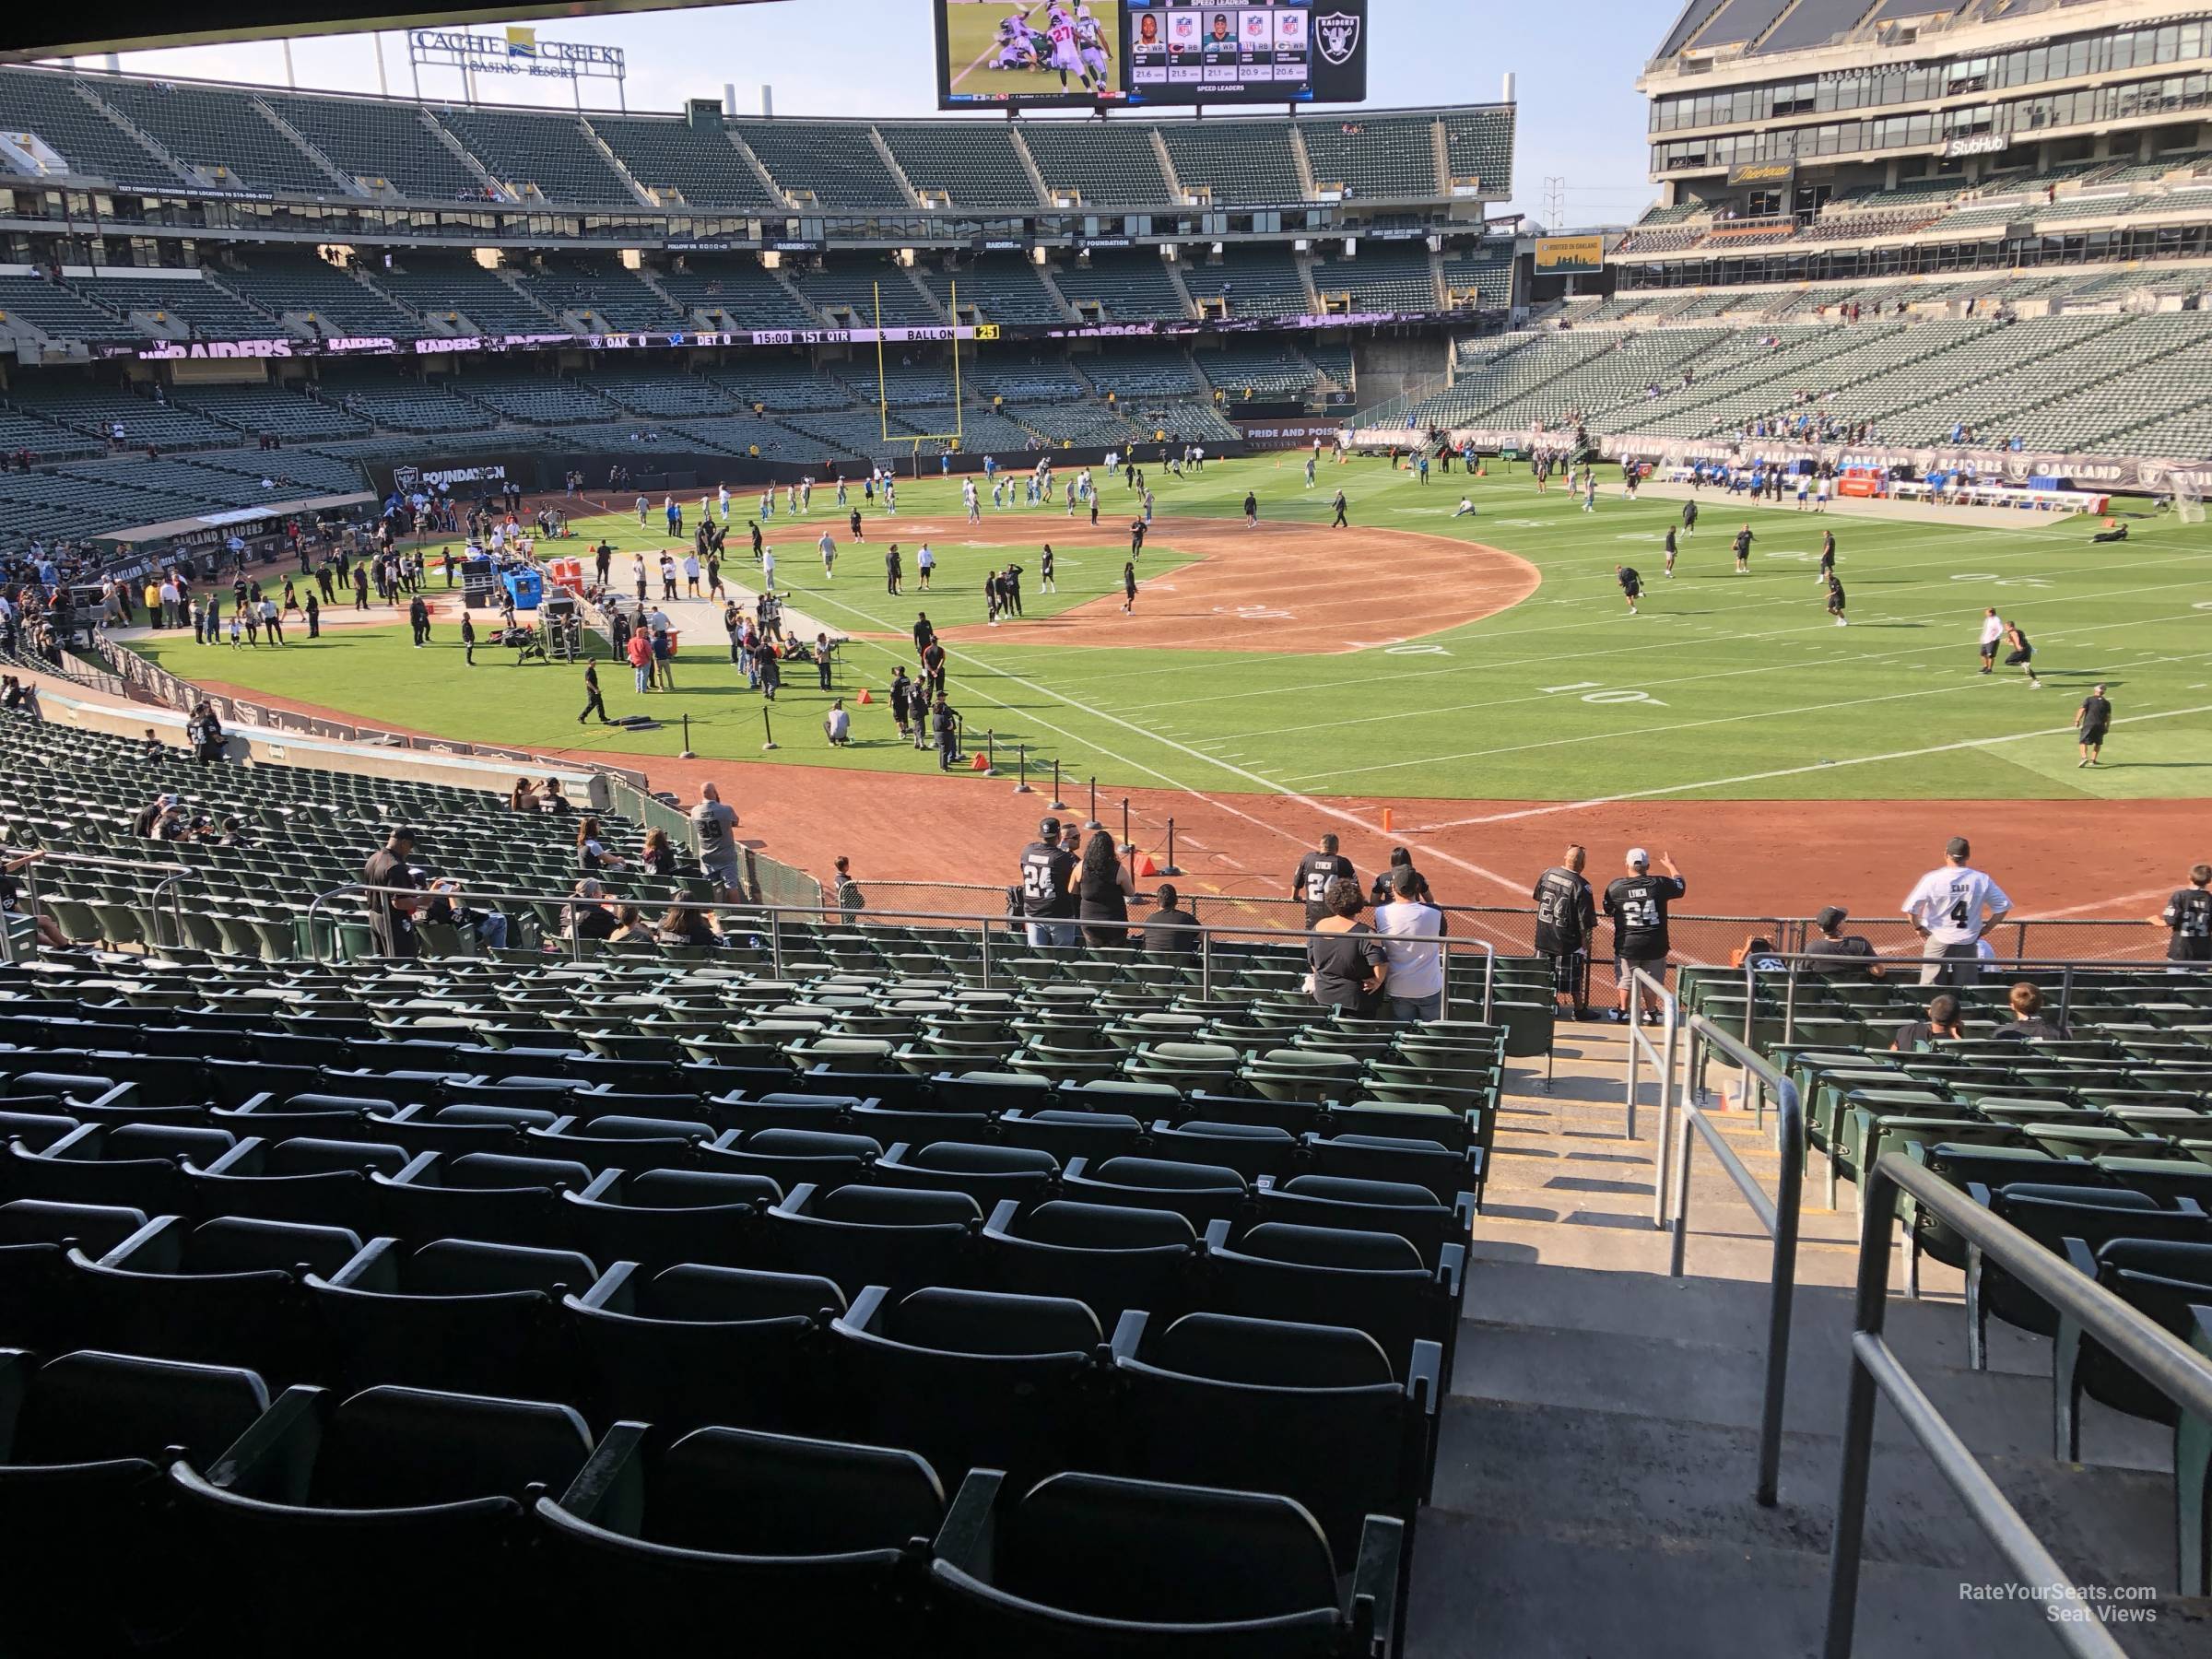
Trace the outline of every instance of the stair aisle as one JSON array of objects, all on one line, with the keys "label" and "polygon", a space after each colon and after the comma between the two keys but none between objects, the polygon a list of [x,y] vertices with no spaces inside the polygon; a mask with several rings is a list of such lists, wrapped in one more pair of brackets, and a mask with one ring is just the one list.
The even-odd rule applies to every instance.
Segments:
[{"label": "stair aisle", "polygon": [[[1476,1222],[1453,1389],[1443,1404],[1435,1492],[1418,1533],[1407,1651],[1418,1659],[1621,1655],[1665,1659],[1818,1654],[1823,1631],[1856,1255],[1856,1218],[1846,1189],[1840,1211],[1823,1207],[1821,1181],[1806,1180],[1779,1497],[1771,1511],[1754,1502],[1771,1242],[1703,1146],[1695,1150],[1685,1277],[1669,1279],[1667,1236],[1652,1226],[1657,1122],[1649,1085],[1633,1143],[1621,1138],[1626,1032],[1611,1026],[1561,1024],[1557,1080],[1546,1094],[1524,1070],[1509,1073],[1484,1211]],[[2155,1621],[2112,1628],[2130,1655],[2212,1652],[2212,1604],[2175,1597],[2171,1430],[2087,1404],[2080,1466],[2051,1458],[2050,1344],[1992,1320],[1990,1371],[1967,1369],[1960,1276],[1924,1261],[1921,1300],[1892,1296],[1888,1335],[1901,1359],[2057,1559],[2079,1583],[2157,1587]],[[1855,1652],[1862,1655],[2055,1654],[2063,1651],[2037,1604],[1970,1599],[1969,1587],[2010,1585],[2015,1577],[1888,1405],[1877,1417]],[[1746,1112],[1721,1119],[1734,1148],[1771,1194],[1777,1168],[1772,1141]]]}]

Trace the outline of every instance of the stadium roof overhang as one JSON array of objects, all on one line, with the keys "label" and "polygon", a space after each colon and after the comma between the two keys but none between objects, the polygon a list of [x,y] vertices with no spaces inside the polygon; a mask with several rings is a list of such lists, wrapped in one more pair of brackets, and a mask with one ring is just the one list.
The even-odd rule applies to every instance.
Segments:
[{"label": "stadium roof overhang", "polygon": [[0,62],[17,62],[151,48],[439,26],[577,18],[599,14],[680,9],[704,5],[755,4],[764,0],[571,0],[566,4],[533,4],[526,0],[495,6],[456,9],[427,6],[421,9],[384,13],[363,6],[359,0],[213,0],[182,10],[171,0],[100,0],[81,7],[18,6],[0,29]]}]

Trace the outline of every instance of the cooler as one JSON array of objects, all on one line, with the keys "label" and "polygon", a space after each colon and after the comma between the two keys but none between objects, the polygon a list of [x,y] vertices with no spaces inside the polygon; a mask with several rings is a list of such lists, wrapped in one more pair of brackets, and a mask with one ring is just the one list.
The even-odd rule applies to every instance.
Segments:
[{"label": "cooler", "polygon": [[536,570],[524,567],[508,570],[500,580],[518,611],[535,609],[539,606],[543,594],[543,579]]}]

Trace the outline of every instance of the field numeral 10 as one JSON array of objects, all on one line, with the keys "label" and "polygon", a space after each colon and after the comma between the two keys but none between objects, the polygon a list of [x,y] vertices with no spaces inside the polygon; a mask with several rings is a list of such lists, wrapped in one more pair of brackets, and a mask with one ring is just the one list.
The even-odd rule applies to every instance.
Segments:
[{"label": "field numeral 10", "polygon": [[1578,692],[1583,693],[1580,700],[1586,703],[1603,705],[1642,703],[1662,707],[1666,705],[1645,691],[1627,688],[1605,688],[1602,682],[1576,682],[1559,686],[1539,688],[1540,693],[1548,694]]}]

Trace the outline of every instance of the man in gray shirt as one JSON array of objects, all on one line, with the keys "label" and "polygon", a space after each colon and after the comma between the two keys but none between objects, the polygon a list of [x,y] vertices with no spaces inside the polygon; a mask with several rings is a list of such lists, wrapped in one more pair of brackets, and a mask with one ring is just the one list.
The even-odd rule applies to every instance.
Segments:
[{"label": "man in gray shirt", "polygon": [[722,801],[716,785],[709,782],[700,786],[700,798],[690,816],[701,872],[718,889],[717,897],[726,901],[742,898],[739,852],[735,834],[740,819],[735,810]]}]

